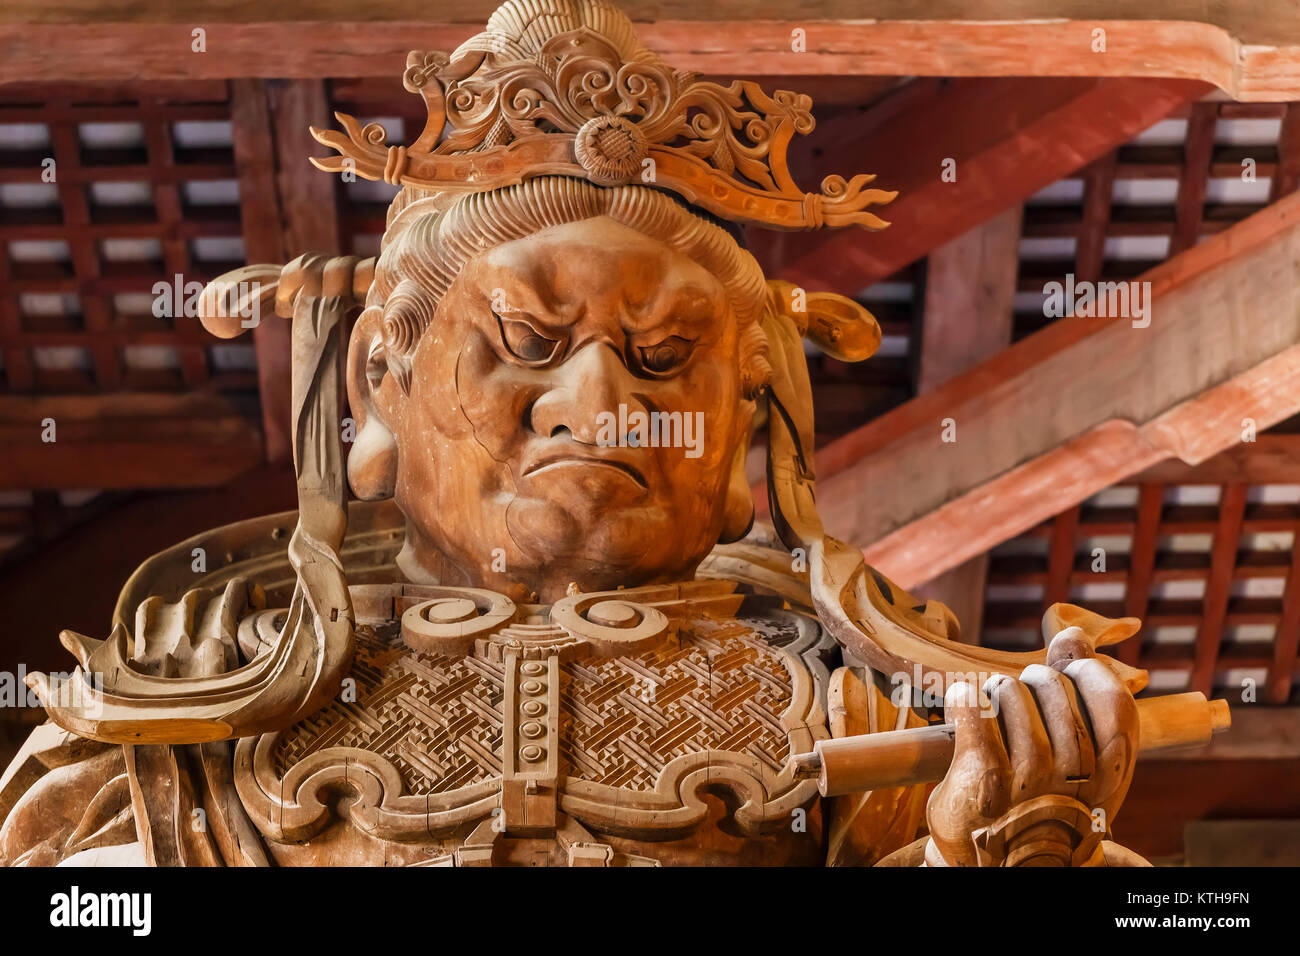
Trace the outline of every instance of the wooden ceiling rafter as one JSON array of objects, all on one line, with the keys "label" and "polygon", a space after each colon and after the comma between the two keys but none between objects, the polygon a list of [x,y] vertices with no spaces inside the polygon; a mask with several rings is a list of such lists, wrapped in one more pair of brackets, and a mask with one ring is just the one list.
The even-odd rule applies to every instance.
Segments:
[{"label": "wooden ceiling rafter", "polygon": [[1171,256],[1197,244],[1202,233],[1206,195],[1212,171],[1215,131],[1219,116],[1219,103],[1201,102],[1192,105],[1184,147],[1184,164],[1180,171],[1178,191],[1176,199],[1176,220],[1170,248]]},{"label": "wooden ceiling rafter", "polygon": [[[1238,100],[1286,100],[1300,96],[1300,24],[1285,0],[1257,0],[1247,15],[1228,5],[1206,5],[1196,0],[969,0],[955,16],[923,0],[895,0],[873,8],[870,20],[848,0],[829,0],[801,7],[797,18],[778,0],[750,0],[739,17],[719,18],[711,8],[680,0],[665,4],[633,1],[622,5],[639,26],[642,40],[677,67],[702,73],[795,75],[843,73],[926,76],[1125,76],[1182,78],[1213,83]],[[11,0],[0,15],[0,42],[8,54],[0,63],[0,80],[24,80],[383,76],[385,64],[400,63],[410,47],[450,50],[476,32],[495,6],[495,0],[472,0],[434,20],[426,7],[406,0],[369,11],[362,21],[349,9],[317,0],[289,0],[274,7],[200,0],[152,1],[108,9],[84,0],[54,5],[32,0]],[[193,53],[191,30],[204,29],[207,53]],[[803,31],[804,45],[792,43],[795,29]]]},{"label": "wooden ceiling rafter", "polygon": [[1280,613],[1273,642],[1272,658],[1269,662],[1263,690],[1263,700],[1270,704],[1284,704],[1290,699],[1296,668],[1296,662],[1300,657],[1300,528],[1292,536],[1290,559]]},{"label": "wooden ceiling rafter", "polygon": [[[1281,477],[1294,486],[1296,474],[1278,475],[1271,454],[1245,446],[1220,455],[1236,460],[1228,467],[1216,460],[1168,474],[1169,481],[1150,480],[1151,472],[1107,490],[1132,492],[1131,505],[1105,505],[1089,501],[1036,526],[991,552],[984,644],[1014,650],[1040,641],[1039,622],[1042,606],[1052,600],[1070,600],[1111,616],[1135,616],[1145,621],[1141,634],[1115,648],[1119,659],[1152,672],[1163,690],[1200,690],[1206,694],[1241,693],[1240,673],[1256,672],[1258,701],[1283,705],[1291,699],[1300,671],[1296,642],[1300,627],[1300,503],[1271,503],[1258,493]],[[1214,505],[1176,504],[1181,489],[1208,486],[1219,489]],[[1300,449],[1300,435],[1273,435],[1270,443]],[[1122,597],[1104,597],[1088,589],[1122,587]],[[1205,538],[1205,546],[1178,544],[1178,540]],[[1241,628],[1254,628],[1254,636],[1239,634]],[[1182,637],[1164,634],[1171,629],[1183,632]]]},{"label": "wooden ceiling rafter", "polygon": [[[6,449],[0,476],[0,489],[158,489],[219,486],[257,464],[263,457],[261,435],[231,400],[210,392],[169,393],[119,392],[94,395],[37,396],[0,396],[0,441]],[[54,421],[53,441],[44,440],[45,421]]]},{"label": "wooden ceiling rafter", "polygon": [[[1139,485],[1136,521],[1132,538],[1125,594],[1124,615],[1146,620],[1157,553],[1159,524],[1163,505],[1164,486],[1151,482],[1144,482]],[[1140,654],[1141,640],[1133,639],[1122,643],[1117,650],[1118,659],[1131,666],[1137,666]]]},{"label": "wooden ceiling rafter", "polygon": [[[1010,344],[1022,214],[1020,207],[1012,207],[962,236],[943,245],[927,258],[924,302],[916,374],[918,393],[928,392]],[[940,575],[914,591],[918,597],[937,597],[950,606],[961,625],[961,640],[978,644],[987,579],[988,555],[982,553]]]},{"label": "wooden ceiling rafter", "polygon": [[[1293,195],[1147,273],[1154,320],[1149,328],[1131,329],[1129,318],[1071,318],[1058,321],[928,395],[923,395],[818,452],[819,487],[827,526],[849,539],[869,543],[868,555],[906,586],[930,577],[922,570],[948,568],[1058,511],[1121,478],[1171,455],[1198,462],[1239,439],[1242,417],[1252,416],[1261,430],[1300,410],[1300,344],[1283,294],[1294,245],[1300,241],[1300,197]],[[1129,393],[1115,376],[1126,376],[1139,357],[1166,370],[1140,392],[1141,404],[1114,410],[1139,424],[1124,423],[1103,410]],[[1236,327],[1251,326],[1252,334],[1208,346],[1228,333],[1218,318],[1224,308],[1238,309]],[[965,431],[967,445],[940,443],[940,421],[951,416]],[[894,495],[885,489],[866,500],[848,490],[881,484],[876,467],[893,476]],[[1201,373],[1193,379],[1179,363],[1196,354]],[[1032,487],[1035,495],[1022,512],[1016,502]],[[898,461],[907,461],[908,480],[898,481]],[[1278,294],[1248,293],[1272,282]],[[1050,419],[1038,417],[1048,406],[1056,410]],[[1146,350],[1158,345],[1160,358]]]},{"label": "wooden ceiling rafter", "polygon": [[[789,281],[814,290],[860,290],[882,280],[1011,205],[1019,204],[1046,186],[1094,162],[1093,174],[1114,176],[1107,155],[1167,115],[1203,95],[1208,87],[1197,82],[1123,79],[1050,80],[1016,78],[987,80],[921,81],[900,89],[862,116],[824,125],[812,134],[824,146],[818,155],[805,152],[792,170],[802,182],[816,182],[829,171],[851,164],[876,173],[878,183],[901,193],[882,213],[892,226],[883,236],[856,230],[807,235],[764,232],[755,236],[760,262]],[[1099,182],[1092,192],[1095,217],[1110,197]]]},{"label": "wooden ceiling rafter", "polygon": [[1214,672],[1219,659],[1246,504],[1247,486],[1239,481],[1223,485],[1219,505],[1219,513],[1211,551],[1209,573],[1203,604],[1203,615],[1198,627],[1194,649],[1194,663],[1189,679],[1189,689],[1202,692],[1208,696],[1213,692]]},{"label": "wooden ceiling rafter", "polygon": [[[212,370],[207,356],[215,343],[183,309],[171,318],[117,307],[119,294],[150,294],[155,282],[208,281],[227,265],[196,260],[192,240],[239,235],[237,213],[218,205],[201,210],[185,208],[180,184],[234,177],[234,161],[219,149],[185,150],[172,141],[174,123],[228,118],[229,104],[213,104],[211,84],[198,84],[195,103],[184,102],[183,88],[168,84],[155,93],[145,83],[111,86],[102,90],[75,85],[45,91],[39,100],[34,89],[17,90],[0,115],[5,122],[47,127],[48,147],[29,152],[6,150],[0,162],[0,182],[42,183],[42,158],[53,158],[59,208],[7,208],[0,224],[0,242],[66,243],[69,258],[16,262],[8,255],[1,299],[6,388],[12,392],[70,392],[210,388],[215,391],[246,392],[254,380],[253,374],[239,369]],[[87,146],[80,133],[84,123],[138,123],[143,141],[136,147],[109,149]],[[103,205],[93,198],[94,186],[143,182],[149,189],[149,204]],[[39,349],[84,348],[90,356],[86,367],[39,367],[32,355]],[[104,244],[116,240],[153,241],[159,249],[155,259],[111,259]],[[21,305],[21,295],[76,297],[76,312],[32,314]],[[128,346],[162,347],[174,354],[174,367],[135,367],[126,360]]]},{"label": "wooden ceiling rafter", "polygon": [[[324,80],[293,80],[276,83],[247,79],[231,81],[231,114],[233,147],[239,174],[242,231],[247,262],[283,264],[306,251],[337,255],[340,249],[339,209],[334,179],[316,175],[305,158],[318,151],[308,127],[329,125],[330,112]],[[288,462],[291,453],[290,323],[279,315],[261,315],[254,333],[262,424],[268,462]]]}]

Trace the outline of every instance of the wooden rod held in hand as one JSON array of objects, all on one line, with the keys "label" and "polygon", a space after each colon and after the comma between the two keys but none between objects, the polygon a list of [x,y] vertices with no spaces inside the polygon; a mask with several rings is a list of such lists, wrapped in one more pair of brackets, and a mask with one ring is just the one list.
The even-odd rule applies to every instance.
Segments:
[{"label": "wooden rod held in hand", "polygon": [[[813,752],[792,756],[791,761],[798,777],[818,777],[820,794],[829,796],[940,781],[945,775],[954,753],[954,727],[948,723],[930,726],[817,741]],[[1208,701],[1199,691],[1137,700],[1140,754],[1171,747],[1189,746],[1208,742],[1212,734],[1230,726],[1229,708],[1225,700]]]}]

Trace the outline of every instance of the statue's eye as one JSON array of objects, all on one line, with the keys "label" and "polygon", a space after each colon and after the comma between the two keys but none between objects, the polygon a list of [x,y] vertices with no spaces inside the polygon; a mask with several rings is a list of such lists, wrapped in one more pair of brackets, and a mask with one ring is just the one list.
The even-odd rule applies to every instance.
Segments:
[{"label": "statue's eye", "polygon": [[656,344],[637,347],[640,367],[653,375],[663,375],[673,372],[683,364],[690,355],[693,343],[678,336],[671,336]]},{"label": "statue's eye", "polygon": [[503,341],[510,353],[521,361],[530,364],[542,364],[552,360],[560,344],[559,340],[544,336],[526,321],[503,318],[497,315]]}]

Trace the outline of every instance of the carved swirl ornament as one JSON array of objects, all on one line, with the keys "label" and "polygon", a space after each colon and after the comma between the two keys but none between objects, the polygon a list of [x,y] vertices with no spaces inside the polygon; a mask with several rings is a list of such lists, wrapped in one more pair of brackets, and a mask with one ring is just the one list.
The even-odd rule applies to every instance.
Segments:
[{"label": "carved swirl ornament", "polygon": [[361,125],[349,114],[335,113],[344,131],[311,129],[316,140],[336,150],[338,156],[311,159],[317,168],[426,189],[453,191],[496,189],[542,175],[575,176],[604,186],[642,183],[667,189],[725,219],[793,230],[853,225],[880,230],[889,224],[866,208],[892,201],[895,192],[865,188],[875,176],[826,177],[818,193],[805,193],[792,180],[785,157],[794,133],[807,134],[814,128],[810,97],[783,90],[769,96],[754,82],[736,81],[726,85],[697,80],[692,73],[673,70],[644,48],[624,58],[610,40],[584,27],[555,35],[531,58],[506,60],[468,43],[453,55],[411,51],[404,77],[405,88],[424,97],[428,117],[421,135],[410,146],[386,145],[386,131],[378,124]]}]

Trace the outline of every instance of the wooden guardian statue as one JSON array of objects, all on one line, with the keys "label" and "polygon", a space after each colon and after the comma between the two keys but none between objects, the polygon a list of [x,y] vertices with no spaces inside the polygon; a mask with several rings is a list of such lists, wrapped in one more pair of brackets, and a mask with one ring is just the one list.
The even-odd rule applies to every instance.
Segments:
[{"label": "wooden guardian statue", "polygon": [[[696,80],[641,46],[628,19],[603,0],[509,0],[454,54],[411,52],[402,82],[427,105],[426,127],[406,146],[341,114],[341,130],[312,132],[332,153],[314,165],[400,185],[377,259],[306,254],[286,265],[251,265],[210,284],[202,300],[205,325],[218,336],[235,336],[249,307],[272,308],[292,321],[293,433],[300,510],[218,528],[149,559],[125,585],[106,641],[64,631],[63,642],[81,666],[71,680],[31,677],[49,715],[0,781],[0,857],[9,864],[144,863],[155,865],[614,865],[704,864],[1101,865],[1142,861],[1109,840],[1141,748],[1206,737],[1224,718],[1198,694],[1134,703],[1146,675],[1099,653],[1139,628],[1060,604],[1044,615],[1045,651],[1016,655],[961,644],[947,607],[911,597],[824,531],[816,509],[811,396],[802,340],[848,362],[869,358],[881,339],[874,317],[849,299],[768,280],[739,239],[742,223],[780,229],[885,228],[876,212],[894,197],[865,175],[830,177],[809,192],[790,178],[786,149],[813,125],[808,96]],[[743,462],[757,433],[764,431],[771,524],[757,525]],[[204,574],[190,570],[193,547],[230,558]],[[339,423],[347,413],[358,428],[344,469]]]}]

